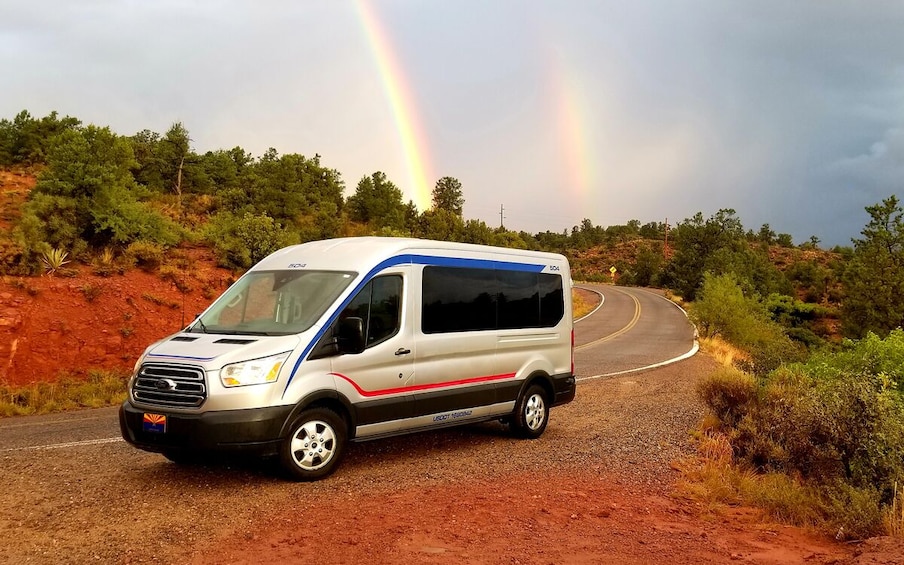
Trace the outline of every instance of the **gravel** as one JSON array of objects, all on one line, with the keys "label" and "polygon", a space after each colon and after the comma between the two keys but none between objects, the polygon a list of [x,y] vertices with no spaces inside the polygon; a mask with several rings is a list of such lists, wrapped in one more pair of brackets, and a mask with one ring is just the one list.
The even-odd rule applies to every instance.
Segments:
[{"label": "gravel", "polygon": [[160,456],[141,452],[120,442],[43,451],[14,451],[0,454],[0,479],[5,486],[0,494],[0,563],[169,563],[193,555],[196,562],[224,543],[251,543],[261,534],[257,526],[284,517],[315,511],[323,501],[392,495],[403,490],[454,487],[505,481],[507,477],[550,477],[579,473],[610,477],[643,493],[667,493],[676,475],[669,464],[693,451],[688,435],[703,414],[693,392],[694,381],[713,367],[713,361],[701,355],[674,365],[622,377],[579,382],[575,402],[552,409],[550,424],[540,440],[514,440],[502,424],[490,423],[351,445],[339,470],[329,479],[315,483],[285,482],[271,463],[258,461],[220,461],[213,464],[183,467],[168,462]]}]

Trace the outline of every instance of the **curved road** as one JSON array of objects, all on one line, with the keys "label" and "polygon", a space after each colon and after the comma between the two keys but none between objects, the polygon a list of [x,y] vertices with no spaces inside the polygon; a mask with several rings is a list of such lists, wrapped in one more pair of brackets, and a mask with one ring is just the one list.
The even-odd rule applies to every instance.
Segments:
[{"label": "curved road", "polygon": [[607,285],[577,285],[582,288],[598,293],[604,298],[601,307],[575,324],[575,373],[579,381],[643,370],[685,358],[696,353],[695,331],[684,312],[672,302],[651,290]]},{"label": "curved road", "polygon": [[[575,372],[579,382],[642,370],[685,358],[696,353],[694,329],[681,309],[654,291],[607,285],[578,285],[603,296],[602,305],[575,323]],[[14,452],[33,452],[37,458],[47,457],[47,451],[77,448],[86,445],[121,442],[116,407],[49,415],[0,419],[0,456]]]}]

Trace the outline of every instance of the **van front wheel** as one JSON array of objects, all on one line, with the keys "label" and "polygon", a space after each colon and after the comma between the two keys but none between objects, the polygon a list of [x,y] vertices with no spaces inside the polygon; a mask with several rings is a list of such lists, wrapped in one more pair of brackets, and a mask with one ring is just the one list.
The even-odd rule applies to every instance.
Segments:
[{"label": "van front wheel", "polygon": [[519,399],[512,423],[513,429],[518,436],[531,439],[539,437],[544,431],[547,425],[549,416],[549,403],[545,389],[538,385],[531,385]]},{"label": "van front wheel", "polygon": [[346,424],[339,415],[326,408],[311,408],[300,413],[289,427],[289,431],[280,448],[280,457],[283,468],[295,480],[309,481],[321,479],[331,474],[337,467],[345,451],[346,439]]}]

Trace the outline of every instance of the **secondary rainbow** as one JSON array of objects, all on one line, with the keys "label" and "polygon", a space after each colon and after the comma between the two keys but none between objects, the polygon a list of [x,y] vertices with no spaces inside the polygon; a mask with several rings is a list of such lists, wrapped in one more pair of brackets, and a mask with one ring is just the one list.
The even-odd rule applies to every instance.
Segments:
[{"label": "secondary rainbow", "polygon": [[417,121],[417,110],[403,72],[386,33],[370,2],[359,0],[356,4],[361,23],[375,59],[387,97],[389,101],[400,138],[414,202],[422,211],[431,207],[431,189],[428,177],[430,173],[425,138]]},{"label": "secondary rainbow", "polygon": [[555,104],[554,114],[557,118],[559,136],[565,168],[565,178],[567,179],[569,192],[585,199],[589,197],[594,177],[594,168],[589,153],[590,142],[586,124],[589,115],[588,106],[585,100],[584,90],[577,71],[570,66],[564,56],[555,52],[550,58],[549,66]]}]

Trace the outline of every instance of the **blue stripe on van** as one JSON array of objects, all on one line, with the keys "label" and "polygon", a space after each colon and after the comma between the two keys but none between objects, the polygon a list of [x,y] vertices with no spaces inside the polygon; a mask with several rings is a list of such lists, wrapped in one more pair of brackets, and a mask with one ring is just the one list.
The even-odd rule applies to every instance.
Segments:
[{"label": "blue stripe on van", "polygon": [[315,335],[305,348],[293,367],[282,396],[284,396],[300,365],[330,327],[339,315],[363,287],[377,274],[384,269],[404,264],[417,264],[437,266],[478,268],[485,269],[494,269],[541,273],[547,264],[522,263],[470,258],[458,258],[411,254],[403,254],[386,259],[377,265],[363,277],[361,281],[333,313],[326,323]]}]

